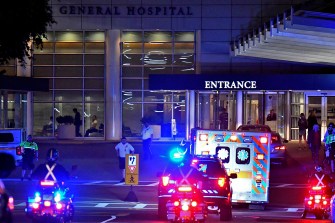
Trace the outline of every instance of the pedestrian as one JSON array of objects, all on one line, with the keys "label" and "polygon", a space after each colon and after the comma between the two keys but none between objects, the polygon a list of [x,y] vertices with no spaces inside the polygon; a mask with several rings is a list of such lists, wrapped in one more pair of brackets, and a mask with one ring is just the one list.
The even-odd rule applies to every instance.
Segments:
[{"label": "pedestrian", "polygon": [[74,121],[75,129],[75,133],[76,137],[80,137],[82,136],[80,132],[80,127],[82,123],[81,118],[81,116],[77,109],[78,108],[73,108],[73,112],[75,113]]},{"label": "pedestrian", "polygon": [[134,154],[134,147],[129,143],[127,141],[126,137],[122,137],[121,140],[121,142],[116,145],[115,149],[116,149],[119,160],[119,167],[121,171],[122,177],[123,177],[120,182],[125,182],[125,160],[126,154]]},{"label": "pedestrian", "polygon": [[276,114],[274,110],[275,109],[271,109],[269,114],[267,116],[267,121],[276,121]]},{"label": "pedestrian", "polygon": [[221,130],[228,129],[228,113],[226,109],[226,107],[225,109],[223,106],[222,111],[219,116],[220,126],[220,128]]},{"label": "pedestrian", "polygon": [[22,171],[21,180],[22,182],[25,177],[26,171],[29,171],[28,175],[28,179],[31,180],[31,177],[32,171],[34,168],[34,160],[38,161],[38,148],[37,144],[33,141],[33,139],[31,135],[27,135],[27,140],[21,143],[20,145],[22,153]]},{"label": "pedestrian", "polygon": [[308,125],[306,117],[305,116],[303,112],[302,114],[301,112],[300,117],[298,121],[299,133],[299,148],[300,150],[302,146],[301,145],[302,139],[304,139],[305,143],[303,146],[305,149],[305,144],[307,144],[306,137],[306,130],[308,127]]},{"label": "pedestrian", "polygon": [[141,121],[143,125],[142,134],[143,151],[144,155],[144,160],[151,159],[152,159],[151,144],[153,136],[153,130],[151,126],[150,128],[148,121],[144,118],[142,118]]},{"label": "pedestrian", "polygon": [[85,138],[86,137],[90,136],[90,133],[98,132],[98,124],[97,117],[98,116],[94,115],[93,114],[90,128],[86,130],[85,134]]},{"label": "pedestrian", "polygon": [[313,126],[318,123],[317,120],[316,114],[315,110],[311,110],[307,119],[308,127],[308,131],[312,131],[313,130]]},{"label": "pedestrian", "polygon": [[312,159],[315,165],[318,165],[319,163],[319,152],[321,145],[321,137],[320,128],[318,124],[315,124],[313,127],[312,131],[309,131],[308,134],[308,143],[312,153]]}]

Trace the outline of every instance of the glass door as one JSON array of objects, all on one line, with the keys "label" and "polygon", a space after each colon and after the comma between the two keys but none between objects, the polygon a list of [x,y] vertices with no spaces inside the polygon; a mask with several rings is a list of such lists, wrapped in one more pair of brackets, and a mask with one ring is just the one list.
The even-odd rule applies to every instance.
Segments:
[{"label": "glass door", "polygon": [[236,101],[232,92],[198,92],[196,102],[196,118],[197,116],[196,125],[198,127],[208,129],[230,129],[236,125]]},{"label": "glass door", "polygon": [[330,95],[327,93],[321,93],[318,95],[314,95],[308,94],[307,97],[307,105],[308,115],[313,111],[315,111],[318,123],[321,127],[321,133],[322,139],[327,129],[328,124],[331,122],[335,123],[335,95]]}]

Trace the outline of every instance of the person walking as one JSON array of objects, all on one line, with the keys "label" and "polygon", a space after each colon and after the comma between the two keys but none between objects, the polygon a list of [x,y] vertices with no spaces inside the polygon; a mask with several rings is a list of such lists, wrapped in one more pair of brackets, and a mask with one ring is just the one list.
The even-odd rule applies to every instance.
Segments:
[{"label": "person walking", "polygon": [[135,149],[134,148],[129,142],[128,144],[126,137],[122,137],[121,140],[121,142],[116,145],[115,149],[116,149],[119,160],[119,167],[121,171],[122,177],[123,177],[120,182],[125,182],[125,160],[126,154],[134,154]]},{"label": "person walking", "polygon": [[310,147],[312,154],[312,159],[314,163],[314,164],[318,165],[319,163],[319,152],[321,145],[321,137],[320,128],[318,124],[315,124],[312,131],[309,131],[308,136],[308,143]]},{"label": "person walking", "polygon": [[142,118],[141,123],[142,121],[143,126],[142,133],[142,140],[143,146],[144,160],[151,159],[152,159],[151,144],[153,136],[153,130],[149,125],[148,121],[147,120]]},{"label": "person walking", "polygon": [[33,139],[31,135],[27,135],[27,140],[21,143],[20,145],[22,153],[22,171],[21,180],[22,182],[25,177],[26,171],[29,171],[28,178],[30,181],[31,179],[32,170],[34,169],[34,160],[38,161],[38,148],[37,144],[33,141]]},{"label": "person walking", "polygon": [[[299,133],[299,149],[301,149],[301,147],[305,148],[305,144],[307,144],[306,137],[306,130],[308,127],[307,119],[306,118],[303,112],[302,114],[301,112],[300,117],[298,121]],[[305,143],[303,146],[301,145],[302,139],[306,142]]]},{"label": "person walking", "polygon": [[308,133],[313,130],[313,126],[318,123],[317,120],[316,114],[315,110],[312,110],[312,112],[311,110],[307,119],[308,127]]},{"label": "person walking", "polygon": [[82,123],[80,114],[77,109],[78,108],[73,108],[73,112],[75,113],[74,121],[75,129],[75,133],[76,137],[80,137],[82,136],[80,132],[80,127]]}]

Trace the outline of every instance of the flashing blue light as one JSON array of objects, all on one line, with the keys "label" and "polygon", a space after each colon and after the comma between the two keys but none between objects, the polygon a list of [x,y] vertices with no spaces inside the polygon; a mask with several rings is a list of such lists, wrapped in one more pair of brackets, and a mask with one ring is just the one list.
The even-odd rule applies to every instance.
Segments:
[{"label": "flashing blue light", "polygon": [[40,197],[40,193],[39,192],[35,192],[35,197]]},{"label": "flashing blue light", "polygon": [[41,200],[40,193],[39,192],[35,192],[35,196],[34,201],[36,202],[40,202]]},{"label": "flashing blue light", "polygon": [[169,154],[170,160],[173,162],[181,162],[184,158],[184,154],[180,152],[178,148],[174,148],[176,149],[171,150]]},{"label": "flashing blue light", "polygon": [[56,193],[54,198],[55,202],[59,202],[61,200],[61,196],[60,192],[58,192]]}]

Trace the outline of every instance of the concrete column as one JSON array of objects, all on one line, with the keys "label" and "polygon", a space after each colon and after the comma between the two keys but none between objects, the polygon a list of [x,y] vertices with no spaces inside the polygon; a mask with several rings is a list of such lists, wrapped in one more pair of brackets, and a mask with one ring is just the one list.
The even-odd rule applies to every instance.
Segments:
[{"label": "concrete column", "polygon": [[122,107],[121,98],[121,90],[120,59],[120,30],[108,30],[106,37],[106,81],[105,90],[106,94],[105,103],[105,136],[106,140],[119,140],[122,134],[122,126],[121,105]]},{"label": "concrete column", "polygon": [[289,106],[285,106],[285,110],[284,127],[284,138],[289,139],[291,139],[292,138],[290,134],[290,130],[291,126],[290,127],[291,111],[291,91],[290,93],[289,91],[285,93],[286,97],[286,105],[288,105]]},{"label": "concrete column", "polygon": [[[32,92],[28,92],[27,94],[26,117],[26,122],[27,120],[26,127],[26,131],[27,135],[33,135],[33,117],[34,113],[33,106],[33,94]],[[32,62],[27,56],[25,59],[25,67],[21,66],[22,65],[17,62],[17,76],[27,77],[31,77],[32,75]],[[30,42],[29,45],[31,47],[32,42]],[[25,109],[23,107],[22,111],[23,113]],[[23,128],[25,127],[23,122]],[[24,104],[21,105],[24,106]]]},{"label": "concrete column", "polygon": [[196,114],[195,110],[196,106],[195,101],[195,92],[194,90],[190,90],[189,93],[189,103],[188,103],[190,115],[189,126],[189,132],[192,128],[196,127],[195,125],[196,119],[195,114]]},{"label": "concrete column", "polygon": [[8,128],[8,93],[9,92],[5,91],[3,93],[3,126],[4,128]]},{"label": "concrete column", "polygon": [[236,128],[237,128],[241,125],[243,124],[243,92],[241,91],[237,91],[236,96],[236,104],[237,102],[236,111],[236,115],[237,113],[236,120]]}]

